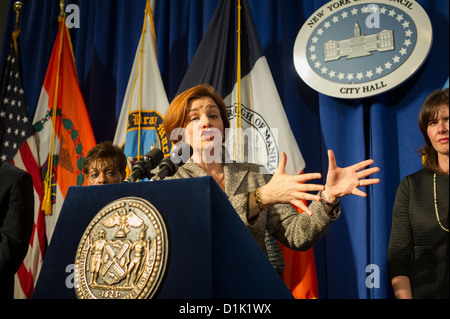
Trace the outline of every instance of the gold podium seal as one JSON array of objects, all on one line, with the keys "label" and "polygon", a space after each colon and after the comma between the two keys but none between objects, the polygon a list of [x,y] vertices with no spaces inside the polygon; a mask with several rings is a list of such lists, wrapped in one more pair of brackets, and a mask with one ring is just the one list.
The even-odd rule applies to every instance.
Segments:
[{"label": "gold podium seal", "polygon": [[93,219],[86,229],[78,246],[75,263],[76,287],[77,298],[84,299],[137,299],[152,298],[158,288],[166,269],[168,250],[168,238],[166,228],[161,215],[152,204],[142,198],[132,197],[125,197],[112,202],[105,206]]}]

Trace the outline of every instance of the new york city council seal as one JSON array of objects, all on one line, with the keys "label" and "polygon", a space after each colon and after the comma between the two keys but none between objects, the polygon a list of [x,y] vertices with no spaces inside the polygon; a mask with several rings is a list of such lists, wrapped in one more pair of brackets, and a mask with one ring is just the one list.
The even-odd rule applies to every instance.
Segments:
[{"label": "new york city council seal", "polygon": [[76,286],[76,296],[81,299],[135,299],[152,298],[157,291],[165,272],[168,252],[168,240],[167,231],[161,215],[152,204],[142,198],[132,197],[125,197],[112,202],[105,206],[93,219],[86,229],[82,237],[77,250],[75,264],[77,285]]}]

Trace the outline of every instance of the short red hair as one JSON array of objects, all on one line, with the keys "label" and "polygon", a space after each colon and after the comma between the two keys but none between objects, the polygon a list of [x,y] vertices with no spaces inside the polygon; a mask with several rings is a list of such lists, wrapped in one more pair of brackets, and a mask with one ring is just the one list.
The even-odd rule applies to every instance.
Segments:
[{"label": "short red hair", "polygon": [[[217,105],[219,109],[224,128],[229,128],[230,124],[228,119],[226,106],[221,96],[216,92],[212,86],[203,84],[204,85],[198,85],[183,92],[174,98],[165,114],[163,122],[166,134],[170,138],[172,131],[177,128],[185,128],[189,122],[189,115],[192,103],[194,100],[205,97],[211,97]],[[182,136],[177,136],[177,139],[172,140],[173,143],[179,142]]]}]

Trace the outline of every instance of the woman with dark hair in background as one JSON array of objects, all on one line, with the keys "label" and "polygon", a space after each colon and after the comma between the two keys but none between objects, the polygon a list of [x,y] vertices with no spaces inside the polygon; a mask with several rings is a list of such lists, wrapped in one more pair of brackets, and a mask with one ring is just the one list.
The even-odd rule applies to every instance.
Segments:
[{"label": "woman with dark hair in background", "polygon": [[84,161],[83,170],[87,178],[87,185],[97,185],[119,183],[123,182],[126,176],[127,160],[124,153],[119,147],[114,145],[109,140],[98,144],[89,151]]},{"label": "woman with dark hair in background", "polygon": [[423,160],[423,169],[404,178],[398,188],[393,209],[392,227],[388,255],[391,281],[396,298],[403,299],[415,298],[419,299],[440,298],[449,298],[449,228],[448,224],[449,206],[449,89],[434,91],[425,101],[419,115],[419,127],[426,143],[422,150]]}]

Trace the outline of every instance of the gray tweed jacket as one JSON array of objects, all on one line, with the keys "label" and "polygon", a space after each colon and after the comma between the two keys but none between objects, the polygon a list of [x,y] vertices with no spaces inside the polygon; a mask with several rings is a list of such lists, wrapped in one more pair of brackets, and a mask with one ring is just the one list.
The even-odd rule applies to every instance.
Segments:
[{"label": "gray tweed jacket", "polygon": [[[325,212],[321,203],[314,201],[308,206],[313,213],[311,217],[305,213],[299,214],[295,208],[288,204],[278,204],[271,207],[266,211],[261,212],[258,216],[249,220],[247,217],[248,205],[248,197],[249,193],[259,187],[264,185],[269,182],[272,176],[260,173],[260,166],[255,164],[243,163],[224,163],[225,183],[225,192],[229,200],[239,216],[256,240],[263,251],[267,253],[264,241],[266,229],[276,239],[287,247],[297,250],[306,250],[310,248],[323,236],[330,225],[340,214],[340,207],[338,204],[329,215]],[[169,178],[186,178],[207,176],[207,173],[197,164],[190,161],[179,168],[175,175]]]}]

